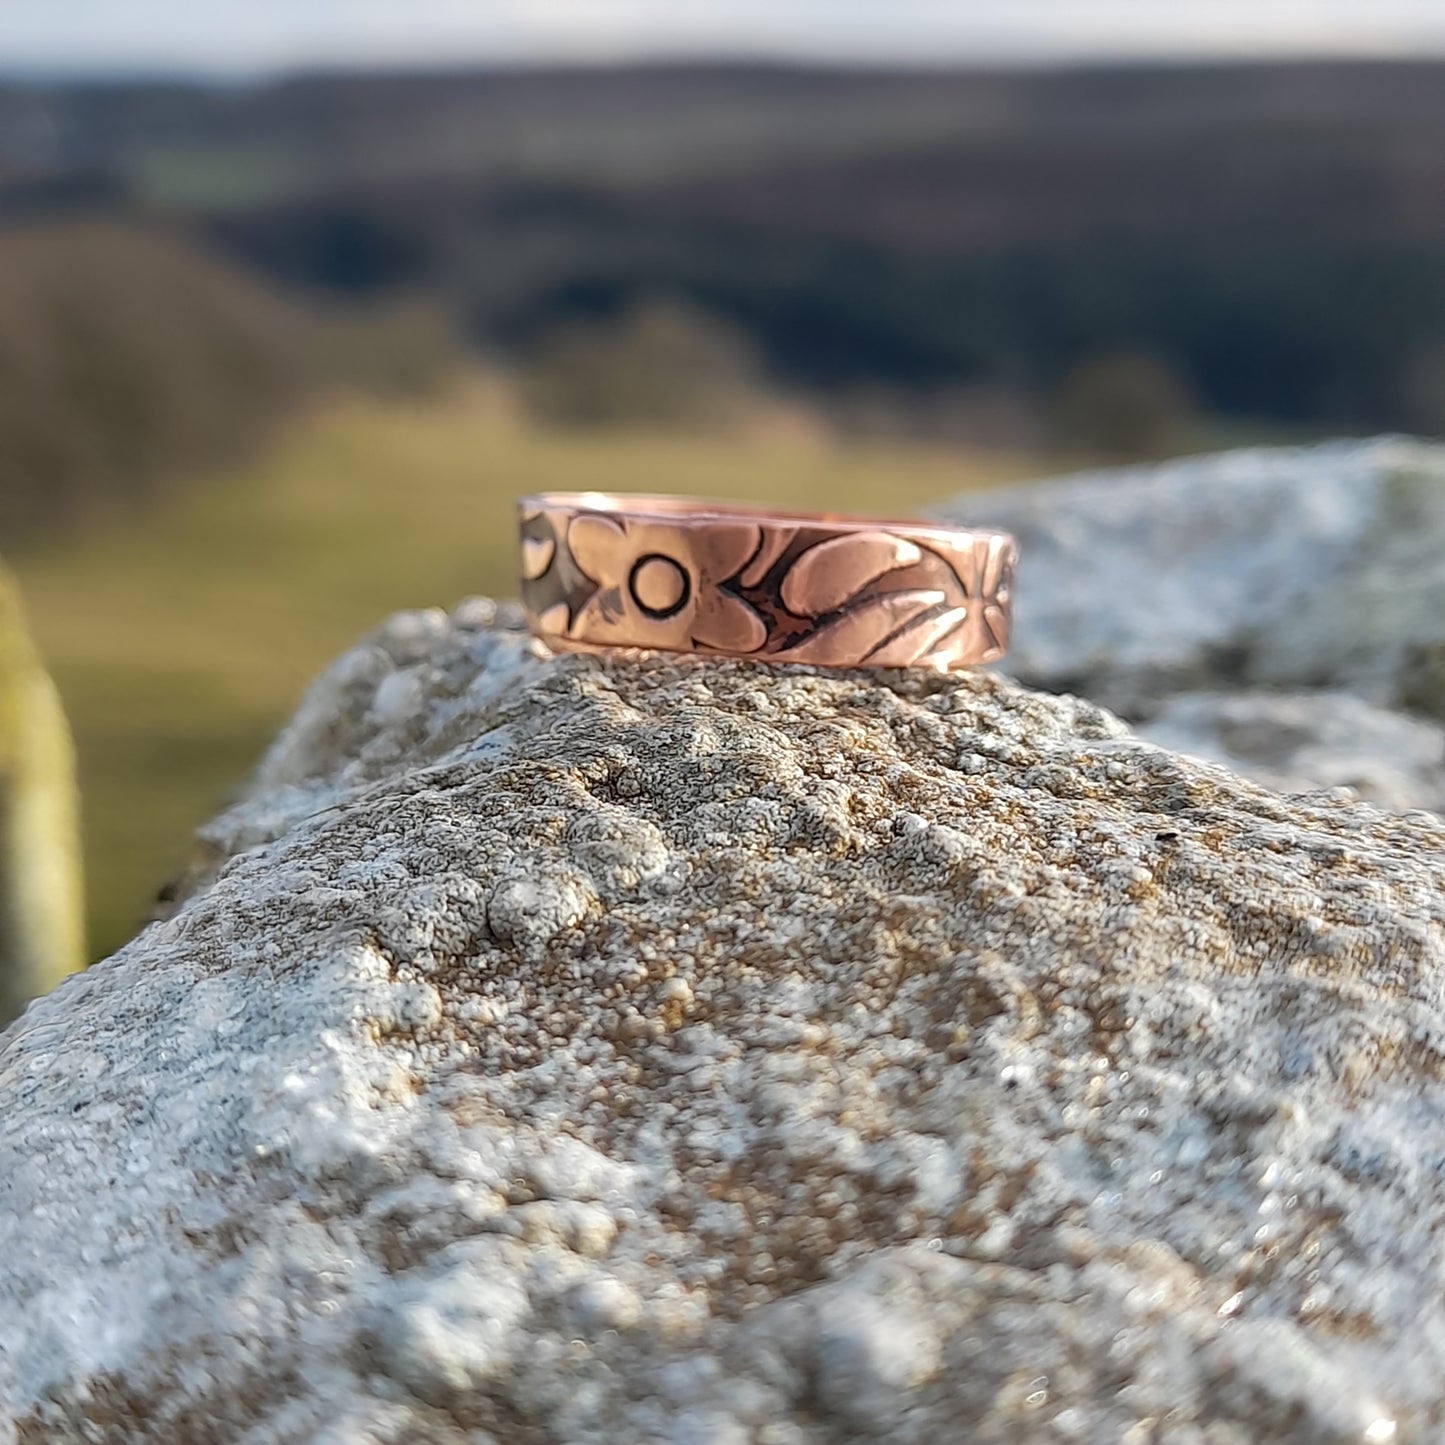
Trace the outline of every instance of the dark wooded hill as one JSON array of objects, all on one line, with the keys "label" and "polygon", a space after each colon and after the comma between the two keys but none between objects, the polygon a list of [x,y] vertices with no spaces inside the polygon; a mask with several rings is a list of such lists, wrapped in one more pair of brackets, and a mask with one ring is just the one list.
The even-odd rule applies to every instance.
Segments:
[{"label": "dark wooded hill", "polygon": [[1214,411],[1346,427],[1445,427],[1445,63],[1335,63],[988,72],[815,70],[765,66],[296,77],[253,87],[12,85],[0,91],[0,217],[92,210],[160,211],[287,284],[347,295],[435,291],[481,342],[524,350],[569,319],[624,310],[656,293],[680,294],[744,327],[783,376],[818,387],[872,379],[907,386],[959,381],[1047,393],[1092,357],[1145,354],[1168,367]]}]

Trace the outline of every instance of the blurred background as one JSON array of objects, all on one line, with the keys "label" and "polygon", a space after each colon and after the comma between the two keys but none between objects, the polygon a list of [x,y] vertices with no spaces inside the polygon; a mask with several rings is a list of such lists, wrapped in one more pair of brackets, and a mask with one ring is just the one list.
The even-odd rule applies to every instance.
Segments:
[{"label": "blurred background", "polygon": [[[511,499],[534,487],[648,489],[899,511],[1006,479],[1258,441],[1445,427],[1445,16],[1437,0],[1257,0],[1159,6],[1139,0],[1017,0],[1007,21],[972,3],[709,0],[542,0],[176,4],[174,0],[91,0],[8,13],[0,33],[0,548],[73,728],[83,802],[88,956],[107,954],[135,930],[186,857],[189,830],[230,797],[320,665],[389,610],[512,591]],[[22,756],[21,706],[0,687],[0,775],[65,766]],[[0,654],[36,676],[16,605],[0,605]],[[53,814],[58,849],[67,848],[63,786]]]}]

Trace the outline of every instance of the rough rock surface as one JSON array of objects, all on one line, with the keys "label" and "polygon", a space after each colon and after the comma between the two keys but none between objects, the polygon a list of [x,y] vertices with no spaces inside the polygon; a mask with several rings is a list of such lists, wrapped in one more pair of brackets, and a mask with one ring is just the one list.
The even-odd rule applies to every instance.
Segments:
[{"label": "rough rock surface", "polygon": [[1218,763],[1280,792],[1301,792],[1322,788],[1347,788],[1366,801],[1401,812],[1422,806],[1445,814],[1445,725],[1379,707],[1343,692],[1283,693],[1254,690],[1228,693],[1184,693],[1168,699],[1140,731],[1151,742]]},{"label": "rough rock surface", "polygon": [[1445,824],[1323,795],[1288,799],[1133,738],[1108,713],[991,678],[830,676],[700,660],[543,658],[482,603],[457,614],[400,617],[322,677],[243,802],[211,829],[214,869],[170,919],[28,1010],[0,1046],[0,1437],[45,1442],[793,1445],[839,1442],[1433,1442],[1445,1434]]},{"label": "rough rock surface", "polygon": [[1386,438],[1315,446],[1238,451],[1007,489],[959,502],[960,516],[1014,530],[1022,550],[1011,672],[1034,685],[1078,691],[1134,718],[1148,716],[1160,697],[1178,691],[1250,685],[1344,689],[1379,703],[1445,717],[1445,445]]}]

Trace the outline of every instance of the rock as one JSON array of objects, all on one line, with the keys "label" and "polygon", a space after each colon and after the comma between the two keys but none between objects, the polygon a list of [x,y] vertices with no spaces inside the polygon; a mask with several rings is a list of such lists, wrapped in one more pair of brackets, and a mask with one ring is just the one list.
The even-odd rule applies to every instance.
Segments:
[{"label": "rock", "polygon": [[1401,812],[1423,807],[1445,814],[1445,725],[1374,706],[1344,693],[1279,693],[1250,691],[1235,693],[1193,693],[1171,697],[1141,731],[1151,742],[1223,765],[1280,792],[1300,792],[1318,788],[1347,788],[1376,805]]},{"label": "rock", "polygon": [[1179,691],[1253,686],[1331,688],[1445,718],[1445,445],[1388,438],[1299,448],[1238,451],[1006,489],[961,500],[953,511],[980,524],[1006,527],[1017,534],[1022,554],[1010,671],[1036,685],[1082,692],[1134,718],[1148,717],[1161,697]]},{"label": "rock", "polygon": [[1380,805],[1403,810],[1445,807],[1445,732],[1405,711],[1445,718],[1445,446],[1388,438],[1305,448],[1243,451],[1070,478],[983,494],[957,504],[956,514],[1011,529],[1020,537],[1023,559],[1011,669],[1035,686],[1076,691],[1114,708],[1160,743],[1225,763],[1270,786],[1291,792],[1348,785]]},{"label": "rock", "polygon": [[1445,1424],[1445,823],[1326,795],[1287,798],[1137,739],[1098,707],[984,676],[834,675],[702,659],[543,657],[494,607],[395,619],[321,678],[240,803],[208,829],[208,856],[179,912],[30,1008],[0,1041],[0,1438],[35,1441],[506,1445],[533,1441],[796,1445],[873,1441],[1433,1442]]}]

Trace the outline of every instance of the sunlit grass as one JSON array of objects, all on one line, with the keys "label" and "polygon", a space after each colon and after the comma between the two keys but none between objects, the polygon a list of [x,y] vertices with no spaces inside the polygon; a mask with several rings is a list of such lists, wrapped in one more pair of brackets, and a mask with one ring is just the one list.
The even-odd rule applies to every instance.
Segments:
[{"label": "sunlit grass", "polygon": [[145,918],[157,889],[185,859],[190,830],[229,798],[320,666],[389,611],[452,603],[469,594],[513,595],[513,500],[520,493],[543,489],[661,491],[819,508],[903,513],[948,495],[1030,471],[1025,458],[978,457],[935,450],[843,446],[785,427],[734,441],[657,436],[542,434],[513,419],[493,394],[481,386],[425,407],[338,402],[296,429],[260,465],[177,489],[167,507],[16,560],[37,636],[68,707],[82,759],[92,951],[109,953]]}]

